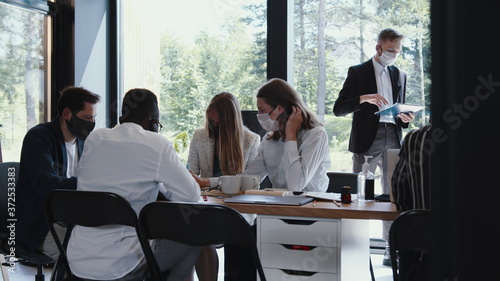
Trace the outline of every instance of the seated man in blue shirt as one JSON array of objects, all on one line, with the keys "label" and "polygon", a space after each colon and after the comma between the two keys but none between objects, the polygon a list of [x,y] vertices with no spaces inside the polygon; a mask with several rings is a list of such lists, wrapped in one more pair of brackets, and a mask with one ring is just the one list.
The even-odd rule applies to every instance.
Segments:
[{"label": "seated man in blue shirt", "polygon": [[[106,191],[116,193],[129,201],[138,214],[146,204],[156,201],[159,191],[170,201],[197,202],[200,198],[200,188],[189,172],[180,161],[172,144],[166,137],[157,133],[161,126],[157,98],[151,91],[144,89],[131,89],[124,97],[120,125],[111,129],[103,128],[92,132],[86,140],[85,148],[80,162],[78,180],[78,190],[89,191]],[[75,226],[70,239],[67,252],[69,265],[75,275],[81,278],[96,280],[142,280],[147,271],[147,264],[134,228],[126,226],[113,226],[94,228]],[[184,280],[197,260],[200,249],[166,240],[153,240],[152,248],[161,270],[169,272],[168,280]]]},{"label": "seated man in blue shirt", "polygon": [[[99,96],[83,88],[75,87],[66,87],[62,92],[57,104],[58,115],[50,122],[38,125],[29,130],[24,139],[21,154],[19,176],[16,191],[16,215],[17,219],[16,232],[16,251],[21,252],[33,253],[37,250],[57,260],[59,253],[47,226],[43,210],[45,195],[56,189],[76,189],[77,185],[76,172],[85,139],[95,126],[96,104],[99,100]],[[57,228],[63,236],[65,229]]]}]

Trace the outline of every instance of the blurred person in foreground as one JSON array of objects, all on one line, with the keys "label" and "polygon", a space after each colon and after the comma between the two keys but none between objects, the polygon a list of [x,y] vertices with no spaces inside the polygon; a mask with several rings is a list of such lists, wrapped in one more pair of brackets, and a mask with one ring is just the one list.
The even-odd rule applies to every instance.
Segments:
[{"label": "blurred person in foreground", "polygon": [[[429,125],[409,132],[405,137],[399,154],[399,158],[392,176],[392,191],[395,205],[400,212],[418,209],[431,209],[431,156],[434,151],[436,144],[432,136],[432,127]],[[430,252],[423,250],[407,250],[398,252],[397,256],[400,280],[426,280],[426,275],[431,271],[429,259]]]}]

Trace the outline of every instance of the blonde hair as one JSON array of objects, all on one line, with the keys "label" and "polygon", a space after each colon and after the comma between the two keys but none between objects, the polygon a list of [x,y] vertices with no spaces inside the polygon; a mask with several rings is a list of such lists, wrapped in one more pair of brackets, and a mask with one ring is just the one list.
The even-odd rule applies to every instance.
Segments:
[{"label": "blonde hair", "polygon": [[272,132],[268,138],[274,140],[282,139],[284,141],[286,138],[285,127],[293,106],[300,108],[302,112],[303,118],[301,129],[311,129],[316,126],[320,125],[322,126],[321,122],[317,119],[316,115],[310,111],[298,93],[284,80],[277,78],[273,78],[264,84],[258,91],[257,98],[262,98],[264,102],[274,108],[278,105],[281,105],[286,111],[278,117],[279,130]]},{"label": "blonde hair", "polygon": [[232,175],[242,173],[244,168],[243,144],[243,125],[240,107],[238,99],[232,94],[228,92],[223,92],[214,96],[210,102],[206,110],[205,127],[210,138],[214,138],[212,131],[209,126],[208,115],[209,110],[213,109],[218,113],[220,121],[219,124],[219,135],[218,146],[220,167],[224,175]]}]

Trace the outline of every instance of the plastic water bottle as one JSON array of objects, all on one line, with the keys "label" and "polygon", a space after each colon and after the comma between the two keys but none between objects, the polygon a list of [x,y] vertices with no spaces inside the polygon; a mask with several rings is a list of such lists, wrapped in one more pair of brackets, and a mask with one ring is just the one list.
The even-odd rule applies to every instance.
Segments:
[{"label": "plastic water bottle", "polygon": [[370,166],[367,160],[373,156],[365,156],[365,162],[362,166],[362,171],[358,174],[357,183],[357,193],[358,201],[374,200],[374,182],[375,178],[373,173],[370,170]]}]

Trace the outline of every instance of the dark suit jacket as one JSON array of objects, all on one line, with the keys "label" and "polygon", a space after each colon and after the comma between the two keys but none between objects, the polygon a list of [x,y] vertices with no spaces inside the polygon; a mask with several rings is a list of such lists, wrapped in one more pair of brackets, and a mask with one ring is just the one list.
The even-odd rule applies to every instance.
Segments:
[{"label": "dark suit jacket", "polygon": [[[371,147],[378,128],[379,116],[374,114],[378,110],[377,106],[367,103],[359,104],[359,96],[367,94],[373,94],[378,92],[372,58],[362,64],[350,67],[348,71],[348,75],[336,101],[334,106],[333,111],[336,116],[343,116],[354,112],[352,123],[349,145],[349,151],[356,153],[364,153]],[[388,69],[392,84],[394,102],[404,103],[406,90],[406,74],[394,66],[389,66]],[[400,143],[403,134],[401,128],[407,128],[409,123],[404,123],[398,118],[396,118],[397,132]]]},{"label": "dark suit jacket", "polygon": [[[34,252],[47,235],[48,229],[45,219],[43,208],[46,195],[56,189],[76,189],[77,185],[77,181],[76,177],[66,178],[67,162],[67,154],[64,140],[60,125],[60,118],[57,117],[50,122],[38,125],[29,130],[24,139],[22,148],[18,181],[16,191],[16,216],[17,220],[16,231],[16,244],[20,246],[25,251],[30,252]],[[79,158],[83,149],[83,141],[77,139],[78,151]]]}]

